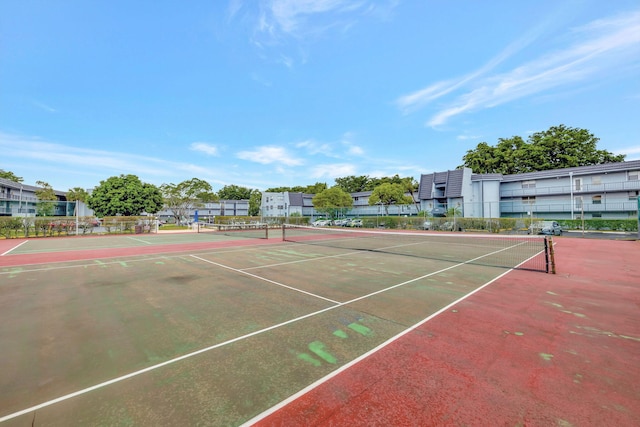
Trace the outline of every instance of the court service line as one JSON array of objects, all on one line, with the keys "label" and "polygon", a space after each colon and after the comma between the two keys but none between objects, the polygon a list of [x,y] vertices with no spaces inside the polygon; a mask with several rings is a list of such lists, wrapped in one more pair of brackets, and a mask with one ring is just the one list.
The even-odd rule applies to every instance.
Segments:
[{"label": "court service line", "polygon": [[0,255],[1,256],[7,255],[8,254],[24,244],[28,242],[28,240],[26,240],[12,248],[1,254]]},{"label": "court service line", "polygon": [[301,293],[336,304],[341,304],[340,302],[315,294],[299,289],[265,278],[251,273],[228,266],[205,259],[195,255],[189,255],[192,257],[201,261],[223,268],[242,274],[255,278],[263,281]]},{"label": "court service line", "polygon": [[[237,337],[166,361],[86,388],[76,391],[42,403],[4,416],[0,417],[0,423],[90,392],[125,380],[160,368],[233,343],[315,316],[363,299],[436,274],[467,264],[470,260],[449,267],[372,293],[343,303],[339,303],[314,312]],[[409,329],[414,329],[456,303],[475,293],[489,284],[508,273],[511,269],[484,285],[445,307]],[[385,343],[392,342],[393,338],[368,352],[334,372],[336,375],[354,364],[383,347]],[[288,399],[295,400],[294,396],[299,396],[334,376],[330,374],[295,394]],[[267,412],[279,406],[278,404],[250,421],[251,423],[268,416]],[[407,330],[398,335],[399,336],[406,334]],[[262,280],[266,279],[254,276]],[[208,262],[205,258],[201,260]],[[229,268],[222,265],[221,267]]]}]

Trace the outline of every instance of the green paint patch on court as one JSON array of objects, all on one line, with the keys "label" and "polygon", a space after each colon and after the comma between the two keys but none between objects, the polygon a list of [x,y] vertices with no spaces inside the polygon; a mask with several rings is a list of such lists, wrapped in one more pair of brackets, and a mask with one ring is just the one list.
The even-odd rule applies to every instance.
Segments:
[{"label": "green paint patch on court", "polygon": [[311,351],[326,362],[334,365],[337,361],[336,357],[332,355],[332,354],[325,350],[325,346],[322,342],[318,341],[314,341],[308,345],[310,351]]},{"label": "green paint patch on court", "polygon": [[322,362],[316,359],[312,356],[306,353],[299,353],[295,356],[299,359],[305,362],[312,364],[313,366],[317,367],[321,366]]},{"label": "green paint patch on court", "polygon": [[340,330],[335,330],[333,333],[333,335],[339,338],[345,339],[349,337],[348,336],[347,333],[339,329]]},{"label": "green paint patch on court", "polygon": [[539,356],[544,360],[548,362],[549,361],[551,361],[554,356],[552,355],[554,354],[540,353],[539,352]]},{"label": "green paint patch on court", "polygon": [[13,268],[8,270],[8,278],[14,278],[18,276],[22,271],[24,269],[20,268]]},{"label": "green paint patch on court", "polygon": [[364,336],[369,336],[373,334],[373,331],[367,327],[357,323],[352,323],[348,325],[349,328],[358,333]]}]

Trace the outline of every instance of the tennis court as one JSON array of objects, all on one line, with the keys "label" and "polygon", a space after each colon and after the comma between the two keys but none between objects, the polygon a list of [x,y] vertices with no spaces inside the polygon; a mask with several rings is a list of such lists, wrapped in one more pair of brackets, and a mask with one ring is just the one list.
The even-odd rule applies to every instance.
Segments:
[{"label": "tennis court", "polygon": [[288,230],[288,242],[271,230],[268,238],[245,237],[239,233],[213,233],[3,241],[0,260],[0,363],[4,368],[0,383],[0,422],[11,425],[238,425],[251,420],[328,375],[355,362],[409,329],[474,293],[514,267],[544,271],[548,258],[543,241],[523,238],[501,239],[498,246],[485,240],[416,233],[383,233],[357,237],[340,230],[318,235],[308,230]]}]

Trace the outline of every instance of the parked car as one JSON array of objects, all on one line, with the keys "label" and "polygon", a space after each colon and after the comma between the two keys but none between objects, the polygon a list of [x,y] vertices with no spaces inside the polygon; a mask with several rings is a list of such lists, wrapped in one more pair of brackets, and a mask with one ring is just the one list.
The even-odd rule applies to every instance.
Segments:
[{"label": "parked car", "polygon": [[555,235],[558,236],[562,234],[562,229],[557,221],[543,221],[532,224],[529,229],[529,233],[532,234]]},{"label": "parked car", "polygon": [[312,226],[316,227],[320,227],[324,226],[331,225],[331,221],[329,220],[323,219],[319,219],[313,222],[312,221]]},{"label": "parked car", "polygon": [[362,227],[363,225],[363,221],[360,219],[355,219],[351,221],[350,224],[351,227]]}]

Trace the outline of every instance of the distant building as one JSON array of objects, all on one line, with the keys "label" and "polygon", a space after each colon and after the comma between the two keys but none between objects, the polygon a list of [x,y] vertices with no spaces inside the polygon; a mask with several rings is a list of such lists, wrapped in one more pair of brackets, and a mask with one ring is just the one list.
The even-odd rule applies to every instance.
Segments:
[{"label": "distant building", "polygon": [[[216,202],[206,203],[202,206],[191,210],[188,213],[188,217],[183,220],[190,221],[194,220],[196,209],[198,212],[198,217],[200,221],[209,221],[213,222],[216,217],[221,216],[249,216],[249,200],[243,200],[221,200]],[[173,218],[173,212],[169,209],[164,209],[157,213],[158,217],[165,219]]]},{"label": "distant building", "polygon": [[[263,217],[288,217],[297,215],[313,218],[326,215],[316,210],[313,205],[312,200],[315,195],[296,192],[262,192],[261,212]],[[387,206],[380,204],[370,206],[368,201],[373,191],[368,191],[364,192],[358,192],[350,194],[353,200],[353,208],[345,215],[350,217],[361,216],[367,216],[386,215],[386,211],[390,215],[416,215],[418,210],[415,204],[399,205],[393,205]]]},{"label": "distant building", "polygon": [[[0,216],[36,216],[38,199],[35,192],[40,189],[40,187],[28,185],[0,178]],[[66,216],[70,210],[72,216],[75,203],[66,201],[66,192],[54,190],[57,199],[49,202],[55,202],[53,216]]]}]

